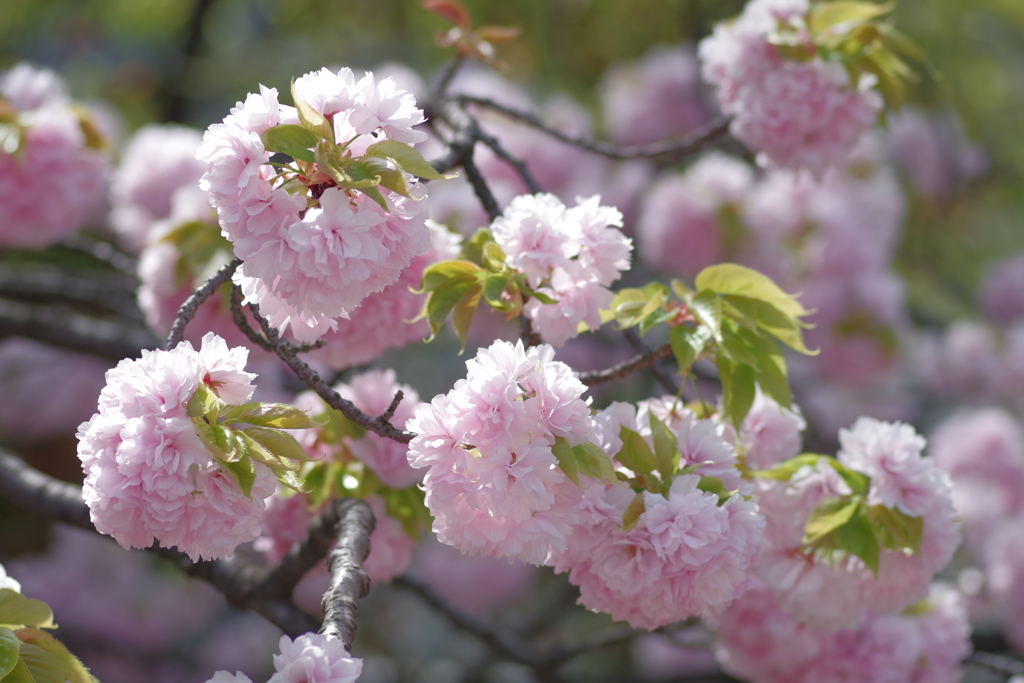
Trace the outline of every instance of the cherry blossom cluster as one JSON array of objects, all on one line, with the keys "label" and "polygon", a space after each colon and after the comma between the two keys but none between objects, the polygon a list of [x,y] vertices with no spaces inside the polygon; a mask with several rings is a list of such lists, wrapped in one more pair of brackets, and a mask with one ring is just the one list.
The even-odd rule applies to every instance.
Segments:
[{"label": "cherry blossom cluster", "polygon": [[99,204],[106,190],[110,159],[107,144],[93,115],[70,100],[64,83],[56,73],[23,62],[0,74],[0,227],[0,245],[7,247],[44,248],[82,227]]},{"label": "cherry blossom cluster", "polygon": [[[841,449],[835,462],[822,456],[813,463],[804,464],[786,481],[760,482],[756,498],[767,521],[765,533],[767,544],[756,569],[767,589],[772,591],[780,608],[799,622],[826,630],[854,627],[869,609],[879,614],[894,614],[926,596],[931,578],[948,563],[960,542],[959,526],[951,498],[952,484],[947,473],[937,468],[933,460],[921,457],[925,442],[909,425],[861,418],[849,429],[839,431]],[[887,528],[921,528],[919,540],[903,540],[899,533],[892,533],[899,542],[879,538],[877,573],[872,571],[859,556],[806,543],[811,515],[837,509],[860,499],[868,514],[882,517]],[[863,480],[848,471],[865,475],[870,481],[866,490],[854,491],[854,486],[863,487]]]},{"label": "cherry blossom cluster", "polygon": [[610,306],[613,296],[608,288],[630,265],[632,241],[621,233],[622,215],[616,208],[600,205],[600,197],[577,198],[577,205],[569,208],[552,194],[517,196],[492,226],[495,241],[506,252],[508,265],[524,273],[531,288],[553,299],[557,303],[546,303],[535,296],[527,301],[523,311],[545,342],[557,347],[577,335],[581,323],[593,330],[601,326],[600,310]]},{"label": "cherry blossom cluster", "polygon": [[[300,125],[297,109],[279,103],[276,89],[261,87],[260,94],[250,94],[220,123],[206,130],[197,157],[208,166],[200,186],[211,193],[224,236],[232,242],[236,256],[245,261],[234,280],[242,286],[248,301],[258,303],[272,324],[291,333],[300,342],[313,341],[334,326],[335,319],[345,317],[369,295],[396,281],[404,268],[428,247],[425,189],[412,182],[409,197],[381,188],[385,209],[368,194],[339,187],[327,171],[314,164],[282,173],[268,163],[271,155],[261,135],[279,125]],[[294,95],[324,119],[336,144],[324,154],[361,153],[382,139],[414,144],[425,139],[425,134],[412,128],[424,120],[411,95],[397,89],[390,78],[377,83],[370,72],[358,81],[348,68],[335,73],[325,69],[303,75],[294,82]]]},{"label": "cherry blossom cluster", "polygon": [[749,591],[715,620],[718,632],[716,655],[726,672],[754,683],[817,683],[823,681],[845,681],[849,683],[862,683],[918,681],[932,683],[958,683],[963,674],[960,662],[971,650],[966,609],[961,596],[946,585],[933,584],[926,598],[901,614],[868,613],[854,627],[834,632],[824,631],[799,622],[781,608],[771,591],[762,588]]},{"label": "cherry blossom cluster", "polygon": [[78,428],[78,454],[86,474],[82,492],[97,530],[114,537],[123,547],[149,548],[156,538],[163,547],[176,547],[194,560],[221,558],[231,553],[240,544],[257,538],[266,500],[275,490],[275,477],[271,470],[259,462],[252,463],[254,480],[248,497],[241,489],[237,478],[218,463],[201,438],[186,406],[203,384],[229,405],[242,404],[252,396],[254,375],[244,371],[248,351],[243,348],[229,349],[224,340],[208,332],[198,353],[187,341],[170,351],[144,351],[140,360],[123,360],[107,374],[107,383],[99,395],[98,413]]},{"label": "cherry blossom cluster", "polygon": [[441,541],[454,546],[467,555],[516,558],[532,564],[543,564],[551,548],[564,551],[583,491],[564,474],[552,449],[559,437],[576,447],[593,439],[594,422],[588,406],[580,397],[586,388],[565,364],[555,361],[553,349],[547,344],[525,350],[522,344],[497,341],[467,362],[468,377],[457,381],[449,394],[436,396],[430,404],[420,404],[405,427],[417,435],[409,445],[408,462],[414,468],[428,468],[423,480],[427,505],[434,519],[433,530]]},{"label": "cherry blossom cluster", "polygon": [[[619,435],[623,427],[633,430],[654,447],[650,415],[655,414],[675,435],[683,473],[665,481],[668,490],[636,492],[620,486],[592,486],[584,493],[579,520],[574,526],[566,552],[552,552],[552,564],[557,572],[568,572],[570,582],[580,587],[580,603],[595,611],[605,611],[637,628],[653,629],[689,616],[715,614],[748,589],[752,568],[763,543],[764,519],[749,496],[752,486],[740,478],[736,449],[726,440],[723,426],[711,419],[700,420],[672,397],[642,402],[637,407],[617,402],[596,417],[602,447],[609,453],[619,453],[623,445]],[[703,477],[714,477],[732,494],[725,498],[701,485]],[[642,500],[642,511],[633,526],[623,522],[628,509]]]},{"label": "cherry blossom cluster", "polygon": [[[266,683],[354,683],[362,672],[362,659],[353,658],[341,640],[331,640],[320,634],[307,633],[292,640],[286,636],[282,636],[280,642],[280,654],[273,657],[276,672]],[[253,683],[249,677],[239,672],[232,675],[226,671],[219,671],[206,683]]]},{"label": "cherry blossom cluster", "polygon": [[[718,23],[710,36],[701,41],[699,51],[704,79],[715,87],[723,112],[732,116],[731,133],[757,153],[760,164],[794,168],[805,167],[819,174],[831,166],[843,162],[863,135],[876,121],[883,105],[883,98],[873,87],[877,81],[872,77],[862,77],[856,85],[841,62],[821,59],[804,23],[810,7],[809,0],[751,0],[737,19],[729,23]],[[784,27],[795,32],[805,41],[799,46],[813,56],[801,60],[788,55],[770,39]]]}]

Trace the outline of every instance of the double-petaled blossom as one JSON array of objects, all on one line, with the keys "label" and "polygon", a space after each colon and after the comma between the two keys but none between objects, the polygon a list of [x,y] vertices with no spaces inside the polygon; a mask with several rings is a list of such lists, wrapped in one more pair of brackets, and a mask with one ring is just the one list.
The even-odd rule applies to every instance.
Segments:
[{"label": "double-petaled blossom", "polygon": [[576,207],[567,207],[553,194],[516,196],[492,226],[495,240],[506,253],[509,265],[525,274],[530,287],[553,299],[556,303],[543,303],[538,297],[528,300],[523,310],[545,342],[558,347],[577,335],[581,323],[594,330],[601,325],[600,310],[610,306],[613,295],[608,288],[630,265],[632,242],[621,233],[622,215],[616,208],[600,205],[600,197],[578,198]]},{"label": "double-petaled blossom", "polygon": [[959,528],[952,502],[950,478],[929,459],[921,458],[924,440],[908,425],[862,418],[849,430],[840,430],[839,466],[871,478],[861,504],[881,515],[894,515],[922,526],[919,547],[912,552],[879,547],[877,574],[858,557],[844,552],[833,554],[804,546],[805,526],[812,512],[826,499],[849,499],[854,493],[846,479],[822,456],[814,466],[804,465],[786,482],[760,483],[756,497],[767,519],[766,535],[768,543],[756,570],[767,587],[774,591],[780,607],[799,621],[829,630],[852,627],[861,621],[866,609],[882,614],[896,614],[910,604],[925,597],[932,577],[948,563],[960,542]]},{"label": "double-petaled blossom", "polygon": [[54,72],[22,63],[0,75],[0,245],[7,247],[42,248],[54,243],[67,234],[81,228],[101,200],[106,189],[110,160],[106,144],[92,115],[69,100],[64,83]]},{"label": "double-petaled blossom", "polygon": [[[295,108],[279,104],[277,90],[261,87],[260,94],[250,94],[223,121],[208,128],[197,157],[208,166],[200,185],[212,194],[224,236],[232,242],[236,256],[245,261],[236,278],[250,302],[260,303],[272,324],[291,333],[300,342],[312,341],[334,326],[335,319],[344,318],[368,296],[395,282],[404,268],[428,247],[425,189],[413,180],[408,198],[379,186],[386,210],[365,193],[339,188],[326,172],[295,173],[288,179],[267,163],[271,157],[260,135],[279,124],[300,124]],[[339,144],[347,143],[346,154],[363,155],[372,144],[385,140],[413,143],[425,140],[425,134],[413,128],[424,119],[410,94],[396,89],[390,78],[377,83],[370,72],[357,81],[348,68],[335,73],[325,69],[296,78],[294,92],[328,121]]]},{"label": "double-petaled blossom", "polygon": [[516,558],[538,565],[545,561],[549,548],[564,550],[571,525],[575,521],[582,490],[563,473],[552,450],[558,436],[575,446],[591,440],[594,424],[588,406],[580,397],[585,388],[565,364],[555,361],[552,347],[545,345],[525,350],[522,344],[497,341],[467,363],[468,374],[448,394],[436,396],[430,404],[421,404],[406,427],[417,434],[409,446],[409,464],[427,470],[423,482],[438,538],[470,555]]},{"label": "double-petaled blossom", "polygon": [[254,463],[255,478],[250,497],[243,493],[235,476],[220,466],[201,439],[186,407],[202,383],[214,391],[227,404],[240,404],[250,399],[254,375],[243,370],[248,352],[245,348],[229,349],[222,338],[208,332],[198,353],[185,341],[170,351],[145,351],[139,360],[124,360],[107,373],[107,383],[99,395],[98,413],[78,428],[78,451],[86,476],[82,492],[97,530],[112,536],[124,547],[148,548],[157,539],[164,548],[176,546],[195,560],[228,556],[239,544],[258,537],[266,498],[273,493],[276,483],[272,471],[259,462]]},{"label": "double-petaled blossom", "polygon": [[700,43],[699,50],[704,78],[714,85],[724,113],[732,116],[731,132],[758,154],[761,163],[795,168],[804,166],[819,173],[831,166],[843,162],[861,137],[875,122],[883,104],[882,96],[873,89],[875,78],[863,76],[856,85],[842,64],[816,56],[803,60],[789,58],[768,39],[783,25],[800,27],[809,8],[809,0],[752,0],[734,22],[717,24],[712,34]]},{"label": "double-petaled blossom", "polygon": [[[280,654],[272,656],[276,671],[267,683],[354,683],[362,672],[362,659],[352,657],[342,640],[332,640],[321,634],[306,633],[292,640],[287,636],[282,636],[280,642]],[[241,673],[231,674],[225,671],[219,671],[206,683],[252,683],[248,677]]]}]

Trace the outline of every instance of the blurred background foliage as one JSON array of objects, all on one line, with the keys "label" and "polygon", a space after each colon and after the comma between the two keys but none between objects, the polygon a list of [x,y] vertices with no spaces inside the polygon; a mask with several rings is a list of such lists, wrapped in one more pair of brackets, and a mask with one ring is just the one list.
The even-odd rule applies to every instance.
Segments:
[{"label": "blurred background foliage", "polygon": [[[325,65],[370,68],[391,61],[404,62],[429,79],[449,56],[434,44],[434,35],[448,26],[413,0],[7,0],[0,4],[0,69],[27,59],[64,74],[78,98],[111,102],[123,116],[129,130],[151,121],[176,121],[202,127],[222,118],[231,105],[260,83],[285,90],[291,77]],[[921,322],[936,324],[971,313],[975,286],[985,263],[1024,246],[1024,141],[1019,133],[1024,95],[1024,5],[1019,0],[900,0],[893,15],[896,23],[924,49],[935,68],[911,87],[909,102],[934,109],[953,109],[962,120],[968,136],[989,154],[989,171],[971,187],[939,205],[914,205],[906,229],[900,267],[908,280],[912,309]],[[477,24],[519,25],[523,36],[499,50],[509,78],[539,95],[568,92],[597,113],[597,83],[613,63],[639,58],[653,46],[699,40],[715,22],[739,13],[742,0],[510,0],[505,2],[465,1]]]}]

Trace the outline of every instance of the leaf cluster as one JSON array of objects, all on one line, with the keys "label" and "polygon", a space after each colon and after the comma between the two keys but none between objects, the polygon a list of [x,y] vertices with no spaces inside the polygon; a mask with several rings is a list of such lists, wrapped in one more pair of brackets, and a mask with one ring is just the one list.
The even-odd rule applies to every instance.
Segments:
[{"label": "leaf cluster", "polygon": [[738,428],[754,402],[757,385],[784,408],[792,404],[786,364],[780,343],[804,354],[816,354],[804,345],[802,330],[810,326],[799,319],[810,314],[793,296],[785,292],[770,279],[754,270],[736,264],[726,263],[708,267],[699,273],[692,288],[674,279],[670,288],[660,283],[652,283],[641,289],[625,289],[617,292],[606,318],[615,320],[620,328],[638,327],[641,335],[660,324],[669,325],[669,341],[681,375],[687,375],[696,361],[703,359],[714,360],[722,384],[724,413]]},{"label": "leaf cluster", "polygon": [[51,608],[44,602],[27,598],[12,589],[0,589],[0,683],[97,683],[97,679],[91,675],[86,667],[57,640],[41,629],[56,629]]},{"label": "leaf cluster", "polygon": [[221,466],[236,478],[243,493],[250,498],[256,476],[255,462],[267,465],[284,486],[302,492],[309,491],[297,475],[303,464],[311,458],[294,437],[285,430],[314,428],[320,425],[304,412],[288,404],[253,402],[232,406],[225,404],[207,384],[203,382],[185,407],[202,442]]},{"label": "leaf cluster", "polygon": [[465,244],[457,259],[435,263],[425,270],[417,293],[427,293],[423,308],[416,320],[427,318],[432,332],[427,341],[431,341],[450,314],[464,351],[472,320],[481,301],[510,318],[521,314],[526,299],[533,297],[547,304],[557,301],[530,288],[524,274],[508,267],[506,255],[488,230],[482,228]]},{"label": "leaf cluster", "polygon": [[822,461],[827,462],[843,479],[851,490],[851,494],[826,498],[817,505],[808,518],[802,543],[808,552],[821,551],[831,554],[840,552],[858,557],[877,575],[879,567],[879,555],[882,550],[919,554],[924,532],[924,518],[910,516],[897,509],[878,504],[869,505],[867,500],[871,482],[870,477],[824,455],[802,454],[767,470],[751,471],[750,475],[786,482],[803,467],[815,467]]}]

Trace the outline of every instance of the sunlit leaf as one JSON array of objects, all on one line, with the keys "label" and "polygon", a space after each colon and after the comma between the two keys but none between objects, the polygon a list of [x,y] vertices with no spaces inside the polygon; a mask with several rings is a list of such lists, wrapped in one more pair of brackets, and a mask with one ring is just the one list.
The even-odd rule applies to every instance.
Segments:
[{"label": "sunlit leaf", "polygon": [[369,156],[390,157],[398,163],[402,170],[422,178],[432,180],[439,180],[452,179],[458,177],[458,173],[442,174],[435,170],[414,147],[402,142],[391,140],[384,140],[370,145],[365,152]]},{"label": "sunlit leaf", "polygon": [[859,500],[854,500],[836,497],[830,497],[820,502],[811,513],[806,523],[803,543],[812,544],[829,534],[848,522],[858,510],[861,504]]},{"label": "sunlit leaf", "polygon": [[466,289],[454,308],[453,321],[456,331],[461,343],[461,351],[465,349],[472,321],[480,301],[483,290],[482,285],[478,283]]},{"label": "sunlit leaf", "polygon": [[296,90],[294,78],[291,83],[291,95],[294,103],[302,126],[317,136],[333,144],[335,141],[333,125],[319,112],[315,110],[312,106],[300,98]]},{"label": "sunlit leaf", "polygon": [[624,444],[621,449],[615,456],[616,460],[629,469],[638,474],[647,474],[656,470],[659,464],[654,452],[643,437],[637,432],[625,426],[620,427],[620,438]]}]

